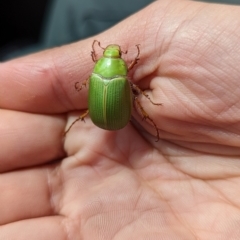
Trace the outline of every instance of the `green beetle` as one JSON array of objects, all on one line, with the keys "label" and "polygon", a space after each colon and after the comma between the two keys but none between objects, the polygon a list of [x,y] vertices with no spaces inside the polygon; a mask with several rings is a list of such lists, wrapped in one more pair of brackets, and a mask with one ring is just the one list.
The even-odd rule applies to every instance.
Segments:
[{"label": "green beetle", "polygon": [[[159,135],[157,127],[153,120],[148,115],[144,110],[136,97],[141,93],[150,100],[153,105],[162,105],[157,103],[153,103],[149,97],[135,85],[128,80],[127,75],[129,70],[132,69],[139,59],[140,52],[139,45],[136,45],[138,52],[134,60],[133,60],[128,67],[126,63],[122,58],[122,53],[128,53],[122,51],[119,45],[113,44],[109,45],[105,48],[101,47],[100,42],[96,40],[93,41],[91,55],[92,59],[96,64],[90,77],[79,86],[79,82],[75,83],[75,87],[77,91],[81,90],[83,85],[86,86],[89,80],[88,110],[73,122],[65,133],[66,134],[77,120],[83,120],[88,113],[94,124],[102,129],[111,130],[118,130],[126,126],[130,120],[132,111],[132,105],[133,99],[145,119],[149,119],[155,127],[157,134],[157,142],[159,139]],[[98,43],[99,47],[103,49],[103,55],[98,61],[94,47],[95,43]]]},{"label": "green beetle", "polygon": [[125,62],[121,57],[121,48],[117,45],[110,45],[104,50],[103,55],[96,63],[92,74],[90,78],[89,87],[88,103],[89,111],[90,116],[94,124],[99,127],[108,130],[118,130],[126,126],[129,121],[131,117],[132,103],[132,92],[130,84],[127,78],[128,67]]}]

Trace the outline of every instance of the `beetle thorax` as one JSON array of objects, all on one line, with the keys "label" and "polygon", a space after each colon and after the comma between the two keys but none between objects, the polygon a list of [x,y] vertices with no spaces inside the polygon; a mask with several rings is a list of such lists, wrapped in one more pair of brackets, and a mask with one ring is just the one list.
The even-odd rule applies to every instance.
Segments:
[{"label": "beetle thorax", "polygon": [[128,70],[127,66],[125,62],[122,58],[115,58],[103,57],[99,59],[95,65],[93,72],[106,78],[111,78],[117,76],[121,76],[126,77],[127,75]]}]

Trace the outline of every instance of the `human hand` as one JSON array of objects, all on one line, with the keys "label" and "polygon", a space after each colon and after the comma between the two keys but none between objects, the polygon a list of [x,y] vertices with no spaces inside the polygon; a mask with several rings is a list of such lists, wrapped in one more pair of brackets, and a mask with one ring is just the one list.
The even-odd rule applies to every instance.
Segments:
[{"label": "human hand", "polygon": [[[154,102],[162,102],[163,106],[155,106],[143,97],[139,100],[159,127],[161,141],[155,142],[155,131],[152,125],[141,120],[141,116],[134,112],[134,126],[131,122],[125,129],[114,132],[105,131],[94,126],[89,118],[75,124],[63,141],[62,134],[71,123],[87,106],[87,88],[78,93],[74,90],[74,82],[84,81],[91,72],[93,65],[90,55],[92,39],[88,39],[66,46],[50,50],[1,64],[0,69],[1,146],[0,151],[0,192],[1,218],[0,239],[185,239],[239,239],[239,197],[240,171],[239,167],[240,145],[239,135],[240,131],[239,71],[238,65],[240,58],[239,39],[240,7],[226,6],[184,1],[157,1],[113,28],[95,37],[105,46],[111,43],[119,44],[123,50],[128,49],[128,62],[135,56],[135,44],[141,44],[141,59],[130,74],[131,81],[146,91]],[[78,108],[79,112],[70,112]]]}]

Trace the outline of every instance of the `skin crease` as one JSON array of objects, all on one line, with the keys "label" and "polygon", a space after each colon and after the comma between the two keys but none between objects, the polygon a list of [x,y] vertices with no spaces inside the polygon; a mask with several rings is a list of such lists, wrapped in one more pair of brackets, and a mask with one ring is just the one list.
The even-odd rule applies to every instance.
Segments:
[{"label": "skin crease", "polygon": [[[77,239],[88,240],[150,239],[165,240],[238,240],[240,233],[240,90],[239,84],[240,74],[240,7],[178,0],[157,1],[110,29],[95,37],[0,64],[0,111],[1,115],[0,134],[0,204],[1,208],[0,221],[0,239],[69,240]],[[62,134],[77,116],[87,108],[87,87],[78,93],[74,88],[75,82],[85,80],[89,75],[94,65],[90,56],[91,46],[94,39],[99,40],[103,46],[113,43],[119,44],[124,52],[128,48],[128,54],[123,56],[129,63],[136,56],[135,44],[140,44],[141,53],[139,62],[130,73],[130,79],[141,88],[146,90],[153,101],[163,103],[163,106],[154,106],[144,97],[139,97],[140,102],[158,126],[160,134],[160,141],[155,143],[155,130],[149,122],[144,122],[138,114],[134,112],[134,120],[122,130],[113,132],[105,131],[94,126],[89,118],[82,122],[77,122],[63,140]],[[97,49],[99,57],[102,49]]]}]

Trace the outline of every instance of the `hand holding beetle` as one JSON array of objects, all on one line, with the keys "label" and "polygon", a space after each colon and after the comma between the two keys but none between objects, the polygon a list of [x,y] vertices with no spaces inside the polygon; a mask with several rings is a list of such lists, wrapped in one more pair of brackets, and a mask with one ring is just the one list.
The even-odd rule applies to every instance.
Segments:
[{"label": "hand holding beetle", "polygon": [[240,167],[240,102],[239,71],[240,53],[239,44],[240,8],[236,7],[184,1],[156,1],[151,5],[109,30],[93,38],[99,39],[104,46],[112,43],[120,45],[123,51],[128,50],[126,59],[129,64],[133,58],[136,44],[141,43],[141,59],[130,73],[130,81],[145,90],[153,102],[163,103],[163,107],[153,105],[143,96],[139,100],[158,127],[160,140],[156,143],[154,126],[145,121],[135,111],[133,123],[118,131],[106,131],[96,127],[88,117],[82,122],[76,123],[63,141],[62,134],[78,115],[83,113],[87,107],[87,87],[78,92],[73,88],[76,82],[82,83],[92,71],[93,63],[90,55],[92,38],[69,45],[0,64],[0,107],[1,111],[0,146],[0,190],[1,222],[0,239],[90,239],[141,239],[145,238],[158,239],[238,239],[240,211],[239,201]]}]

